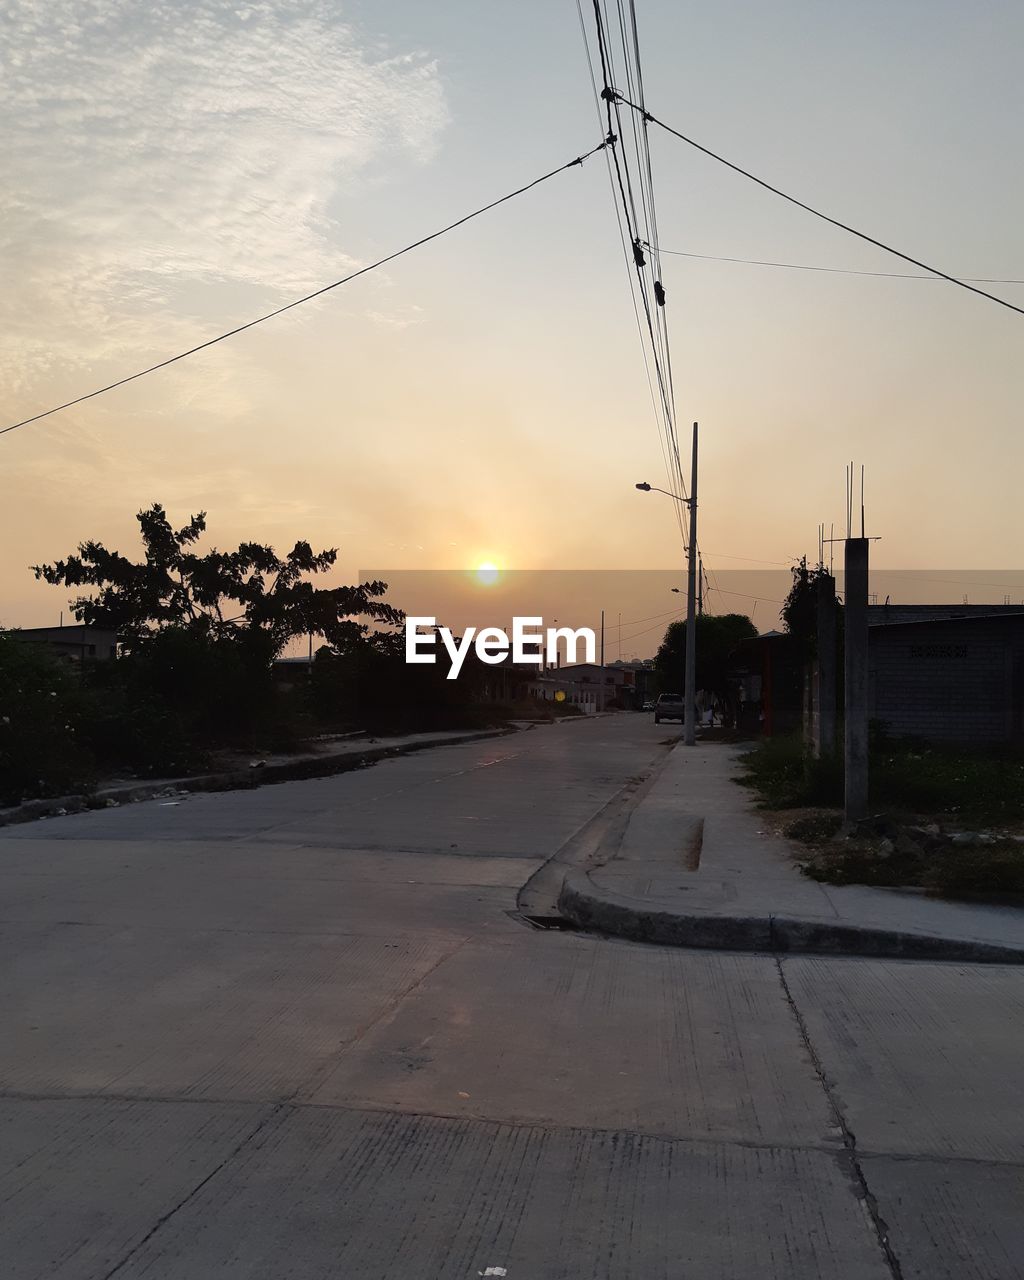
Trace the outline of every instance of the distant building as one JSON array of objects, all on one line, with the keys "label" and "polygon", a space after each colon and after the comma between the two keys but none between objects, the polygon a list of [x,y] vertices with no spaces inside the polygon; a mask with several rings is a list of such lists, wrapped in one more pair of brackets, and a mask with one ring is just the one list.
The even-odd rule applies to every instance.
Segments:
[{"label": "distant building", "polygon": [[582,663],[550,667],[538,674],[530,683],[530,696],[542,701],[565,700],[578,705],[583,711],[592,712],[613,704],[628,708],[639,708],[653,690],[654,671],[649,664],[642,662],[615,662],[602,666],[596,663]]},{"label": "distant building", "polygon": [[71,662],[86,662],[111,659],[117,656],[117,632],[80,625],[70,625],[47,628],[27,628],[12,630],[6,633],[22,642],[44,646],[52,653]]}]

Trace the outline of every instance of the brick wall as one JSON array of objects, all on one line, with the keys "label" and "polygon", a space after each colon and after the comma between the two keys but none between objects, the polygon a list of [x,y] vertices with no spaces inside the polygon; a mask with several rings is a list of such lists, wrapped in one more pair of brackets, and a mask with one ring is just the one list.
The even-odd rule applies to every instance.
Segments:
[{"label": "brick wall", "polygon": [[870,716],[887,724],[894,734],[912,734],[929,740],[975,744],[998,743],[1024,738],[1024,620],[1007,618],[991,621],[963,621],[870,628]]}]

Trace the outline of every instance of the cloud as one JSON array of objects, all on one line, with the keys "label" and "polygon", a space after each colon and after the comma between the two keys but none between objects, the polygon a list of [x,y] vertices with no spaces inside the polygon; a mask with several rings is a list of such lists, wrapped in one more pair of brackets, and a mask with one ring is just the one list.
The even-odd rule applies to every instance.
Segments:
[{"label": "cloud", "polygon": [[7,350],[2,371],[8,391],[24,391],[81,364],[126,366],[134,355],[165,352],[208,335],[210,318],[246,318],[352,268],[329,212],[333,200],[358,176],[431,158],[448,118],[437,65],[415,51],[387,57],[371,50],[333,4],[312,0],[232,5],[203,0],[139,5],[136,0],[9,0],[0,12],[0,110],[4,134],[4,181],[0,196],[0,260],[8,284],[0,301]]},{"label": "cloud", "polygon": [[372,310],[367,313],[367,317],[375,325],[381,328],[399,330],[422,323],[425,318],[424,308],[413,303],[395,307],[388,311]]}]

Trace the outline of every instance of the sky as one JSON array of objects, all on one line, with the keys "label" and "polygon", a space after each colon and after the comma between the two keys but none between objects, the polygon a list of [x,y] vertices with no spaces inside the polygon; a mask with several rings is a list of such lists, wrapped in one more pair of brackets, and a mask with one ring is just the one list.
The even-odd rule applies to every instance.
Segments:
[{"label": "sky", "polygon": [[[17,421],[236,325],[398,248],[582,153],[601,140],[575,1],[280,0],[270,3],[7,0],[0,11],[0,151],[5,179],[0,195],[0,425]],[[0,625],[52,624],[67,597],[33,578],[27,566],[64,556],[86,537],[135,552],[137,511],[159,500],[176,521],[206,509],[211,546],[261,539],[283,550],[298,538],[339,549],[338,582],[368,565],[406,571],[497,564],[507,569],[672,569],[683,557],[671,499],[633,486],[666,481],[605,164],[599,156],[430,245],[277,320],[101,398],[0,437]],[[679,422],[701,421],[700,541],[709,567],[724,571],[816,554],[818,522],[845,522],[844,466],[866,465],[868,526],[878,567],[965,571],[1022,568],[1022,317],[947,284],[665,257]],[[1024,181],[1018,161],[1024,9],[1014,2],[706,3],[637,0],[648,106],[663,120],[828,213],[954,274],[1024,278]],[[663,249],[880,272],[904,270],[898,262],[789,206],[666,135],[651,137]],[[1024,305],[1024,285],[984,285]]]}]

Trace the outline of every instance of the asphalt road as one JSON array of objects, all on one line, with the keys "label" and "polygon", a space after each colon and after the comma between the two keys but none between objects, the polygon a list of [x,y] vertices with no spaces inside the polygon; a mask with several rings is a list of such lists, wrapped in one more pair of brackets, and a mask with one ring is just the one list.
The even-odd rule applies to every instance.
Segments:
[{"label": "asphalt road", "polygon": [[430,1280],[505,1274],[509,1280],[894,1280],[1003,1280],[1024,1276],[1024,1113],[1021,1066],[1024,973],[1019,968],[762,956],[664,949],[529,927],[513,915],[517,888],[607,804],[665,755],[666,727],[625,715],[426,752],[341,777],[83,814],[0,831],[0,1028],[0,1270],[11,1280],[206,1280]]}]

